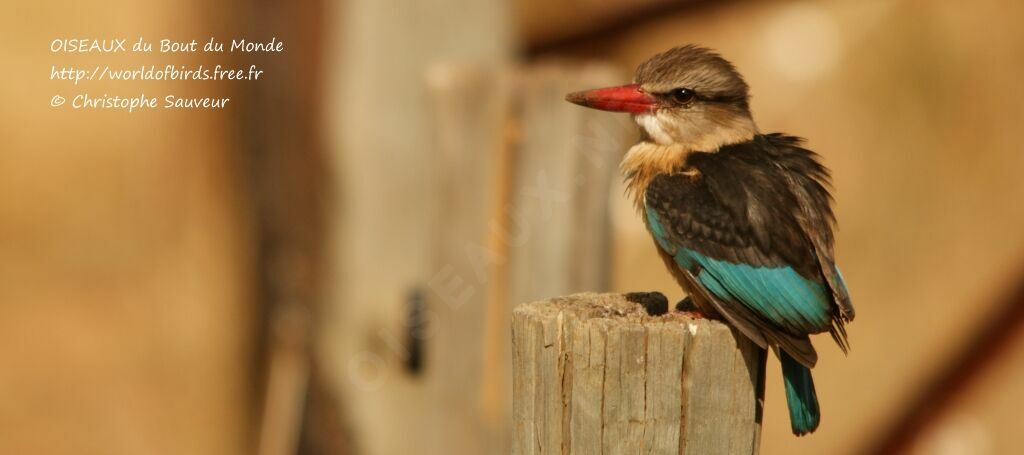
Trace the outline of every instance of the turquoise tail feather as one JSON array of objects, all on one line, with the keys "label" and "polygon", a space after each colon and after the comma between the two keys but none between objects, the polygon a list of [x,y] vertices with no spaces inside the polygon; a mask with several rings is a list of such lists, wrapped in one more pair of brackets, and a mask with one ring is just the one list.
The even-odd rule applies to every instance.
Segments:
[{"label": "turquoise tail feather", "polygon": [[812,377],[809,369],[798,362],[783,351],[779,350],[779,356],[782,366],[787,403],[789,409],[792,431],[796,435],[800,436],[815,431],[820,421],[820,412]]}]

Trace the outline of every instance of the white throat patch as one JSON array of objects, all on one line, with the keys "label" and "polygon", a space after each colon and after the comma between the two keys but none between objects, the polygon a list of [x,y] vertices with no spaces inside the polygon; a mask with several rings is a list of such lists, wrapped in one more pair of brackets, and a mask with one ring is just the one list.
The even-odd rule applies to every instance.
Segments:
[{"label": "white throat patch", "polygon": [[635,121],[639,126],[645,130],[649,137],[650,137],[657,143],[661,145],[668,145],[673,143],[673,139],[671,137],[662,127],[660,120],[654,114],[642,114],[635,116]]}]

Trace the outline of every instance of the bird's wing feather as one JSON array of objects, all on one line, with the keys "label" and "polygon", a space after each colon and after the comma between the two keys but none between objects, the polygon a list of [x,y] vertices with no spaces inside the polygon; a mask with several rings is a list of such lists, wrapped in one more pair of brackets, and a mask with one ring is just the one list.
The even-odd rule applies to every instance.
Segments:
[{"label": "bird's wing feather", "polygon": [[741,305],[726,305],[723,300],[714,295],[704,286],[700,284],[695,276],[688,270],[682,268],[682,273],[690,283],[699,283],[689,286],[690,291],[697,293],[702,300],[710,303],[718,313],[722,315],[735,327],[748,338],[763,348],[767,348],[772,345],[780,346],[803,364],[809,367],[813,367],[817,360],[817,355],[807,336],[795,336],[778,330],[748,307]]},{"label": "bird's wing feather", "polygon": [[[722,236],[704,235],[702,229],[684,221],[671,207],[657,208],[647,205],[648,224],[659,245],[674,258],[677,265],[695,275],[696,282],[721,301],[741,303],[773,326],[795,335],[821,332],[829,328],[829,306],[820,284],[802,277],[789,266],[762,253],[755,247],[731,244]],[[650,187],[648,191],[650,202],[652,191]]]},{"label": "bird's wing feather", "polygon": [[844,351],[849,350],[844,325],[854,319],[855,311],[844,279],[834,260],[832,227],[835,221],[831,208],[831,197],[827,187],[830,183],[829,171],[817,160],[817,155],[803,148],[800,139],[779,134],[771,134],[762,137],[775,165],[785,172],[781,174],[787,178],[787,185],[799,209],[795,217],[814,249],[820,271],[835,304],[834,325],[831,331],[832,336]]},{"label": "bird's wing feather", "polygon": [[[806,364],[813,365],[814,353],[806,339],[807,334],[830,331],[842,347],[846,345],[841,314],[853,315],[845,285],[831,258],[831,231],[828,195],[811,170],[805,182],[793,182],[803,175],[752,166],[740,152],[731,156],[719,152],[713,161],[703,161],[698,178],[682,174],[662,174],[652,179],[646,190],[645,207],[648,225],[659,246],[672,257],[680,268],[688,272],[726,317],[752,339],[767,338]],[[791,186],[810,184],[818,186],[794,190]],[[729,174],[737,168],[743,177]]]}]

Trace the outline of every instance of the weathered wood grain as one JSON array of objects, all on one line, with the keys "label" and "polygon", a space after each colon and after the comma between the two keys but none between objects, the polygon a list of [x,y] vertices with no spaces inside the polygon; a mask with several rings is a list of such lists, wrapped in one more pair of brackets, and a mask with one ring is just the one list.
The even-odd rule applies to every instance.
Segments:
[{"label": "weathered wood grain", "polygon": [[758,452],[765,352],[722,323],[675,313],[654,317],[647,315],[640,306],[625,300],[621,295],[584,293],[521,305],[513,313],[513,454],[753,454]]}]

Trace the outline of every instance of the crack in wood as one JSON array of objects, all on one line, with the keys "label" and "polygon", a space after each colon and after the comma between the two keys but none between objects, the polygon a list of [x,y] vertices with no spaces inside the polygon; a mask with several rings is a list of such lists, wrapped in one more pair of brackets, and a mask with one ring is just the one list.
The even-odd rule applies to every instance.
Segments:
[{"label": "crack in wood", "polygon": [[[515,349],[514,383],[523,384],[533,379],[534,388],[516,387],[514,401],[533,402],[533,406],[517,406],[517,419],[529,419],[530,436],[521,425],[515,425],[513,453],[603,454],[608,453],[693,454],[716,453],[754,454],[759,444],[761,384],[763,363],[758,348],[719,322],[693,319],[677,313],[652,317],[617,294],[581,294],[520,306],[515,310],[513,328],[519,331],[541,330],[542,336],[514,333],[514,340],[534,339],[534,350]],[[539,379],[522,376],[532,374],[545,377]],[[519,438],[532,438],[528,443]]]}]

